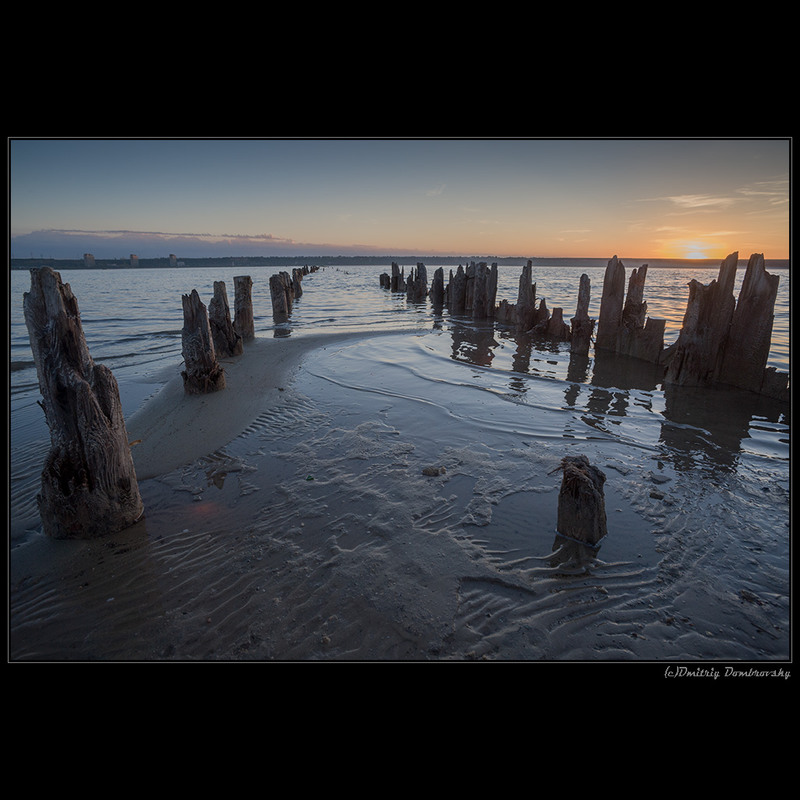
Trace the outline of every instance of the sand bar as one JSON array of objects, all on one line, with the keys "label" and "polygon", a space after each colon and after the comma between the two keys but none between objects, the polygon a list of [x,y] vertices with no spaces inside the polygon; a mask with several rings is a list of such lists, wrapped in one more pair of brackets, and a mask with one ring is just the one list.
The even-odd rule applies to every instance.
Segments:
[{"label": "sand bar", "polygon": [[185,393],[180,371],[126,421],[138,480],[146,480],[169,472],[223,447],[242,432],[260,413],[274,405],[300,366],[304,355],[327,344],[377,335],[361,332],[314,334],[274,339],[257,338],[247,343],[243,354],[235,358],[222,360],[226,381],[225,390],[203,395],[190,395]]}]

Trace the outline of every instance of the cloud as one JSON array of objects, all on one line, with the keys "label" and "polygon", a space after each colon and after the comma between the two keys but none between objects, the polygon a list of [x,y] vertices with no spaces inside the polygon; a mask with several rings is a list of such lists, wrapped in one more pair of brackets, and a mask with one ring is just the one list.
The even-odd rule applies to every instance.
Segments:
[{"label": "cloud", "polygon": [[233,255],[285,255],[314,254],[329,246],[303,243],[268,233],[244,234],[121,230],[44,229],[10,237],[11,256],[18,258],[44,256],[58,258],[81,258],[84,253],[91,253],[99,258],[123,258],[132,253],[145,258],[165,257],[171,253],[188,258]]},{"label": "cloud", "polygon": [[437,188],[429,189],[425,192],[426,196],[432,197],[442,195],[446,187],[446,184],[443,184]]},{"label": "cloud", "polygon": [[736,198],[699,194],[687,194],[685,195],[679,195],[667,196],[663,198],[684,209],[699,210],[697,209],[716,210],[729,207],[736,202]]}]

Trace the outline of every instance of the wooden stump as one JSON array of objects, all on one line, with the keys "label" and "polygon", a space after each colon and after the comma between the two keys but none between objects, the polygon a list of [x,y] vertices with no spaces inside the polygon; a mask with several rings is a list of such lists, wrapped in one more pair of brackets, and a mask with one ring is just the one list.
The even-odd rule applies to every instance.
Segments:
[{"label": "wooden stump", "polygon": [[590,280],[587,274],[581,274],[577,306],[575,315],[571,320],[570,351],[574,354],[584,356],[588,355],[592,335],[594,328],[594,320],[590,318],[588,312],[590,301]]},{"label": "wooden stump", "polygon": [[622,323],[622,315],[625,287],[625,271],[624,266],[615,255],[608,263],[605,271],[595,347],[601,349],[610,350],[616,352],[619,330]]},{"label": "wooden stump", "polygon": [[552,550],[558,555],[554,563],[569,564],[574,567],[581,567],[596,556],[601,542],[607,534],[607,524],[603,486],[607,477],[600,469],[590,464],[585,455],[563,457],[560,465],[563,475],[558,501],[557,533]]},{"label": "wooden stump", "polygon": [[451,315],[460,316],[465,315],[466,305],[466,274],[462,265],[459,265],[454,275],[451,270],[448,291],[448,301]]},{"label": "wooden stump", "polygon": [[24,313],[43,401],[43,406],[50,433],[51,446],[44,465],[37,502],[45,533],[55,538],[93,538],[129,527],[141,517],[143,509],[123,416],[116,379],[108,368],[92,361],[84,338],[77,301],[68,284],[63,284],[59,273],[47,267],[31,271],[31,291],[23,296]]},{"label": "wooden stump", "polygon": [[207,311],[196,290],[192,290],[191,294],[182,296],[184,323],[182,334],[182,351],[185,369],[182,373],[185,391],[189,394],[202,394],[222,390],[225,386],[224,372],[217,360]]},{"label": "wooden stump", "polygon": [[294,291],[291,279],[288,273],[284,272],[280,272],[271,276],[269,281],[273,313],[273,317],[276,322],[282,322],[288,320],[292,310],[294,297]]},{"label": "wooden stump", "polygon": [[252,301],[252,280],[250,276],[234,276],[235,297],[234,306],[235,310],[234,325],[235,331],[241,336],[243,341],[249,341],[255,337]]},{"label": "wooden stump", "polygon": [[536,316],[536,285],[532,280],[532,261],[528,260],[522,271],[519,282],[518,295],[515,310],[516,323],[519,329],[523,331],[529,331],[534,327]]},{"label": "wooden stump", "polygon": [[424,263],[417,263],[416,268],[409,277],[406,285],[407,301],[414,303],[421,303],[425,301],[428,291],[427,271]]},{"label": "wooden stump", "polygon": [[225,285],[224,281],[214,281],[214,294],[208,309],[211,332],[217,357],[222,358],[240,355],[243,351],[243,344],[241,335],[236,332],[231,321],[230,312]]},{"label": "wooden stump", "polygon": [[440,309],[443,307],[445,290],[444,289],[444,275],[443,268],[440,267],[435,270],[431,286],[430,295],[432,303],[435,309]]},{"label": "wooden stump", "polygon": [[394,261],[391,266],[391,284],[390,286],[391,292],[406,292],[406,283],[403,271]]},{"label": "wooden stump", "polygon": [[718,381],[724,348],[735,307],[733,290],[739,253],[732,253],[721,263],[719,277],[706,286],[693,279],[689,284],[689,297],[682,327],[677,340],[670,349],[669,362],[665,378],[666,383],[690,386],[709,386]]},{"label": "wooden stump", "polygon": [[305,273],[303,269],[296,269],[298,268],[292,270],[292,285],[295,299],[299,299],[302,295],[303,291],[302,286],[302,278]]},{"label": "wooden stump", "polygon": [[495,305],[498,277],[498,268],[495,262],[490,269],[485,262],[481,262],[475,267],[472,291],[472,317],[477,320],[491,318],[495,316]]},{"label": "wooden stump", "polygon": [[[778,275],[772,275],[766,272],[763,254],[752,254],[749,260],[729,329],[722,364],[720,368],[719,380],[724,383],[757,392],[761,391],[765,381],[765,372],[771,344],[774,316],[774,308],[780,279]],[[772,383],[772,375],[767,378],[767,387]]]}]

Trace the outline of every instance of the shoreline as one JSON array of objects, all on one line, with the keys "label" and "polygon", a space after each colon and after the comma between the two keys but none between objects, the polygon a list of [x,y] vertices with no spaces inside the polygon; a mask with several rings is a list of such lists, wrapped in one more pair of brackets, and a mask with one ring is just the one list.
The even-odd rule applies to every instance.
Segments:
[{"label": "shoreline", "polygon": [[337,333],[323,333],[281,338],[256,338],[246,343],[243,355],[220,361],[225,372],[226,386],[223,390],[205,395],[189,395],[184,392],[183,381],[179,371],[125,421],[138,480],[147,480],[175,470],[223,447],[243,432],[250,423],[276,403],[302,365],[305,356],[319,348],[349,340],[366,339],[384,335],[414,332],[401,329],[377,332],[357,331]]}]

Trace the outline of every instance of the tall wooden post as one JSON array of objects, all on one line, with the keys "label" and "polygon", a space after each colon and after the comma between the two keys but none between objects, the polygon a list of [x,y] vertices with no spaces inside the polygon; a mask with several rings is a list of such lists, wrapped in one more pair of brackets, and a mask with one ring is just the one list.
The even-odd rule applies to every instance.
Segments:
[{"label": "tall wooden post", "polygon": [[589,317],[588,312],[590,300],[590,280],[587,274],[581,274],[577,306],[575,315],[571,320],[571,338],[570,351],[575,354],[584,356],[588,355],[592,335],[594,328],[594,320]]},{"label": "tall wooden post", "polygon": [[31,271],[31,291],[23,296],[24,313],[52,443],[42,471],[41,491],[37,498],[44,531],[54,538],[92,538],[124,529],[134,523],[144,510],[129,446],[116,379],[107,367],[93,362],[84,338],[77,301],[69,285],[62,283],[60,274],[47,267]]},{"label": "tall wooden post", "polygon": [[217,356],[223,358],[240,355],[243,351],[242,336],[236,332],[231,321],[230,312],[225,285],[224,281],[214,281],[214,295],[209,305],[208,312],[212,336]]},{"label": "tall wooden post", "polygon": [[182,351],[185,367],[182,373],[185,391],[190,394],[202,394],[220,390],[225,387],[224,371],[217,361],[207,310],[196,290],[192,290],[191,294],[182,296],[184,323],[182,334]]},{"label": "tall wooden post", "polygon": [[234,306],[235,311],[234,322],[234,329],[241,336],[243,341],[249,341],[255,337],[252,301],[252,280],[250,276],[234,276],[235,295]]}]

